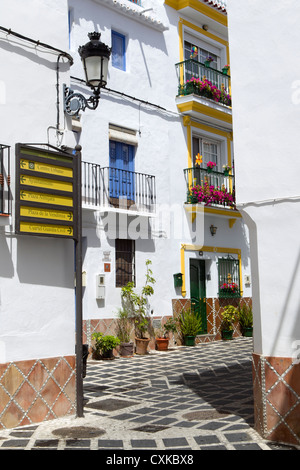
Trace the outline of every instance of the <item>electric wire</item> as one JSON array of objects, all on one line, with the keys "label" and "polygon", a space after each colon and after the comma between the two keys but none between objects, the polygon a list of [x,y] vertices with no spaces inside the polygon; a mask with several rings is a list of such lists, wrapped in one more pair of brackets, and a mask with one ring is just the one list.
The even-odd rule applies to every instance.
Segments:
[{"label": "electric wire", "polygon": [[16,32],[11,30],[11,28],[7,28],[0,26],[0,31],[4,31],[7,35],[11,35],[18,38],[36,45],[36,46],[44,48],[55,52],[62,56],[63,56],[69,60],[71,66],[72,64],[73,66],[73,58],[71,55],[64,51],[42,42],[38,40],[33,39]]}]

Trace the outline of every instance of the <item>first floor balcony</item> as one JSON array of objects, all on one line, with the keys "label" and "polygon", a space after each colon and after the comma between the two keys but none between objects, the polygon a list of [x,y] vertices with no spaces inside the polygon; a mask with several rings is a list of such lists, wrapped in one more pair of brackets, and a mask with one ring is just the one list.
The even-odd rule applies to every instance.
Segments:
[{"label": "first floor balcony", "polygon": [[184,170],[185,179],[187,187],[187,195],[186,204],[196,204],[201,203],[208,206],[231,209],[235,209],[235,200],[234,177],[226,168],[223,172],[197,167],[189,168]]},{"label": "first floor balcony", "polygon": [[210,67],[209,62],[204,64],[193,59],[189,59],[177,64],[176,65],[178,80],[178,96],[195,95],[201,96],[221,105],[231,107],[230,82],[230,78],[228,74],[228,68],[224,67],[222,71],[220,71]]},{"label": "first floor balcony", "polygon": [[123,210],[140,213],[146,213],[150,214],[155,212],[156,198],[155,177],[147,174],[110,167],[102,167],[97,164],[86,162],[82,162],[82,200],[83,208],[88,208],[96,210]]}]

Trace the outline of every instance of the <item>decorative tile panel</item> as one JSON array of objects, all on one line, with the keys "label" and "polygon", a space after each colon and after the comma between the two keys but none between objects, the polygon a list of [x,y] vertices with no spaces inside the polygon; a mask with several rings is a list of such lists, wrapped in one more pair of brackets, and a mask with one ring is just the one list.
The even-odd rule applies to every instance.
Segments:
[{"label": "decorative tile panel", "polygon": [[0,364],[0,429],[4,429],[26,425],[74,414],[76,406],[75,356],[41,359],[7,363],[8,364]]},{"label": "decorative tile panel", "polygon": [[255,414],[255,428],[264,438],[274,441],[297,445],[300,445],[300,364],[294,363],[291,358],[264,357],[253,353],[253,379]]}]

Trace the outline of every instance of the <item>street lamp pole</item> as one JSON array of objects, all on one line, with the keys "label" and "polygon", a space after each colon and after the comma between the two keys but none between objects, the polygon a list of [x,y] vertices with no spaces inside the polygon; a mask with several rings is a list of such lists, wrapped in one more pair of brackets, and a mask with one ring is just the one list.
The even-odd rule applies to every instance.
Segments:
[{"label": "street lamp pole", "polygon": [[82,208],[81,185],[81,146],[77,145],[75,148],[76,152],[77,176],[77,189],[76,187],[78,202],[77,226],[78,231],[77,238],[75,241],[75,281],[76,285],[75,289],[76,295],[76,320],[75,324],[76,328],[76,413],[77,417],[83,417],[83,356],[82,333]]},{"label": "street lamp pole", "polygon": [[[85,74],[86,83],[93,91],[93,95],[87,98],[64,85],[63,87],[64,97],[64,112],[70,116],[78,115],[80,110],[84,111],[87,108],[94,110],[98,107],[100,96],[100,88],[105,87],[107,82],[108,66],[111,50],[108,46],[100,41],[101,34],[97,32],[93,32],[88,34],[90,41],[83,46],[79,47],[78,51],[81,58]],[[76,327],[76,411],[77,417],[83,417],[83,365],[82,322],[83,318],[82,313],[82,210],[81,165],[81,145],[75,147],[76,154],[77,172],[77,185],[76,189],[78,206],[77,223],[78,236],[75,240],[75,276],[76,288],[75,292],[76,296],[76,317],[75,321]]]}]

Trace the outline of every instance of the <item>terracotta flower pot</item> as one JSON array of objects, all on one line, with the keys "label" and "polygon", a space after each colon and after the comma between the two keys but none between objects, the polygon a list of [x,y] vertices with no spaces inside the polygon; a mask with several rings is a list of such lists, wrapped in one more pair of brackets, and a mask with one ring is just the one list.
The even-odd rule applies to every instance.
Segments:
[{"label": "terracotta flower pot", "polygon": [[150,341],[150,339],[136,338],[135,337],[136,347],[136,354],[143,355],[145,355],[147,352],[148,345]]},{"label": "terracotta flower pot", "polygon": [[156,338],[156,344],[157,350],[161,351],[165,351],[168,350],[169,339],[167,338]]}]

